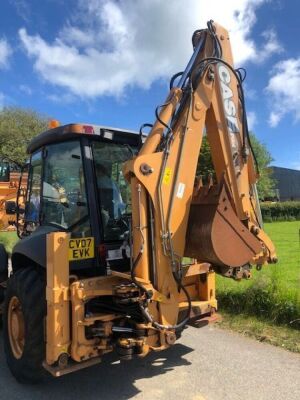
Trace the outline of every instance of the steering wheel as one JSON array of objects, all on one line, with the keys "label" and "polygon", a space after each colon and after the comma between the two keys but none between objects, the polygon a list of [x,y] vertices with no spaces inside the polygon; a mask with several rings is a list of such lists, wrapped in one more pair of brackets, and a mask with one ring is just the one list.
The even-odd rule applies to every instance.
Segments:
[{"label": "steering wheel", "polygon": [[122,216],[120,217],[115,219],[113,218],[109,218],[107,226],[114,228],[112,227],[126,228],[127,231],[129,229],[128,225],[128,221]]}]

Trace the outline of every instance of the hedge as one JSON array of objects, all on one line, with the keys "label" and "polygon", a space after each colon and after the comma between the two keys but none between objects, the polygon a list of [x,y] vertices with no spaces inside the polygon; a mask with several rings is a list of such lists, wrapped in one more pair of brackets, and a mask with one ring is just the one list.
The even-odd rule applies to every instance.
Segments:
[{"label": "hedge", "polygon": [[263,220],[266,222],[279,221],[291,221],[300,220],[300,201],[289,201],[285,202],[267,202],[261,203],[261,208]]}]

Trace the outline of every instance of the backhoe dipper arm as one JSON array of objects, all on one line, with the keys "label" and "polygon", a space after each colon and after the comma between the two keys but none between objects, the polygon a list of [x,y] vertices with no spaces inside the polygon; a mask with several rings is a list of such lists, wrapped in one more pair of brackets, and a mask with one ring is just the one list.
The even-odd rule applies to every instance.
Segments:
[{"label": "backhoe dipper arm", "polygon": [[[181,75],[178,85],[172,88],[164,104],[156,109],[156,121],[138,155],[124,165],[124,172],[131,185],[132,201],[133,253],[132,278],[144,293],[149,305],[143,309],[145,317],[158,329],[182,327],[189,316],[178,325],[178,304],[183,293],[189,302],[189,295],[182,283],[182,257],[186,256],[194,258],[201,262],[209,262],[216,271],[242,267],[251,263],[262,263],[275,261],[274,245],[263,231],[255,185],[257,176],[248,133],[241,79],[241,73],[234,71],[228,31],[210,20],[208,29],[196,31],[193,37],[194,53],[186,69]],[[211,148],[213,161],[216,173],[217,184],[195,185],[196,171],[203,135],[205,128]],[[149,301],[152,294],[146,288],[150,282],[159,294],[153,297],[156,301]]]}]

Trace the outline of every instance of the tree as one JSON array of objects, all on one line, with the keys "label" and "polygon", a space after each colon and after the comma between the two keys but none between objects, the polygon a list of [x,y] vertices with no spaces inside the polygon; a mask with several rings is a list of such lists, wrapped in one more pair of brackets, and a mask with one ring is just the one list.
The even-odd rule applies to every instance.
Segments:
[{"label": "tree", "polygon": [[200,154],[197,167],[197,176],[201,175],[202,176],[205,181],[208,175],[213,175],[214,177],[215,172],[212,160],[210,146],[206,135],[203,136],[203,137]]},{"label": "tree", "polygon": [[39,114],[33,110],[16,107],[6,107],[0,111],[0,158],[8,158],[20,164],[24,163],[27,157],[26,150],[28,144],[33,137],[47,129],[48,121],[49,119],[45,116]]},{"label": "tree", "polygon": [[[275,181],[272,175],[272,171],[270,167],[270,164],[273,160],[272,156],[265,145],[259,141],[255,135],[251,132],[250,138],[254,153],[257,160],[259,171],[260,176],[257,185],[257,187],[260,200],[269,197],[274,197],[275,193]],[[199,158],[197,169],[197,175],[201,175],[205,178],[209,174],[214,175],[214,169],[211,156],[211,151],[208,140],[206,135],[204,135]]]},{"label": "tree", "polygon": [[270,197],[275,197],[275,185],[276,181],[274,179],[272,175],[272,169],[269,167],[273,159],[265,144],[261,143],[253,133],[250,133],[250,138],[253,150],[258,164],[259,172],[259,179],[257,183],[258,194],[260,199],[264,199]]}]

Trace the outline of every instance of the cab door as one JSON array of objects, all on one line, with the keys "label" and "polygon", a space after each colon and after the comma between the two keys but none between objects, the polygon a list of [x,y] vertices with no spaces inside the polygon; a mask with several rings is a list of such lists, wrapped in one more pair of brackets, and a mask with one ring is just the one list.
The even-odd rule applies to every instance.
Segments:
[{"label": "cab door", "polygon": [[92,141],[92,148],[93,160],[95,175],[95,183],[98,212],[100,219],[101,229],[100,248],[105,249],[106,255],[105,263],[108,269],[124,272],[130,270],[130,246],[131,204],[130,188],[123,175],[122,170],[124,162],[131,158],[133,154],[132,150],[125,145],[120,143],[103,141]]},{"label": "cab door", "polygon": [[[25,195],[21,196],[23,201],[25,201],[25,206],[23,218],[23,233],[25,234],[34,231],[39,224],[40,220],[41,189],[42,175],[42,150],[40,150],[33,154],[32,154],[30,163],[29,168],[27,182],[27,189]],[[25,189],[21,189],[22,179],[21,177],[19,192]],[[18,198],[18,203],[20,202],[20,192]],[[20,209],[20,204],[17,205]]]},{"label": "cab door", "polygon": [[80,140],[63,142],[49,145],[44,149],[44,162],[42,194],[41,224],[56,227],[60,229],[68,231],[79,236],[90,236],[91,232],[89,210],[87,198],[86,186]]}]

